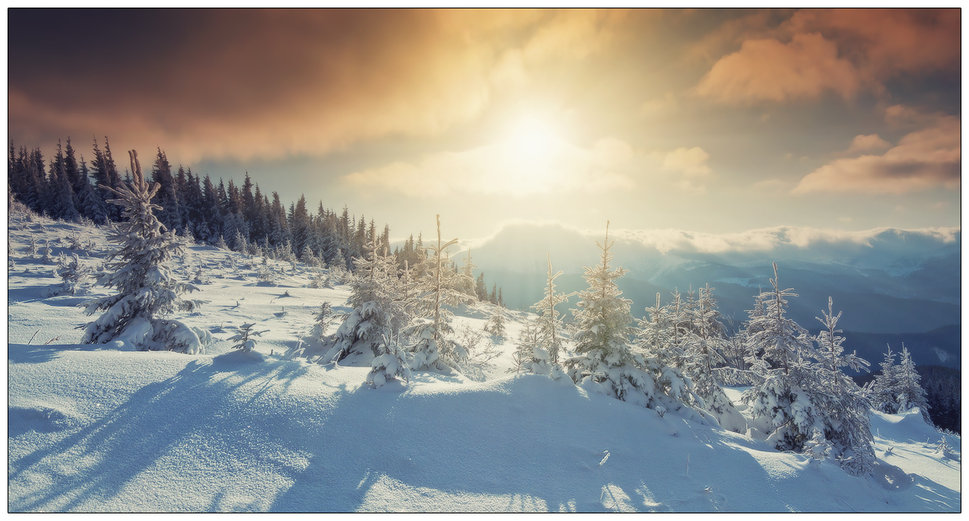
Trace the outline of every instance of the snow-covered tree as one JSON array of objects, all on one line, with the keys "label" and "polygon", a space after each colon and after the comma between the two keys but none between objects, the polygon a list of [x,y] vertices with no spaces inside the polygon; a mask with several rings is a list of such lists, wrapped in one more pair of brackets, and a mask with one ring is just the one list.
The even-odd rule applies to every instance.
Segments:
[{"label": "snow-covered tree", "polygon": [[497,340],[503,338],[505,334],[505,322],[503,313],[501,308],[495,307],[487,322],[484,327],[484,331],[488,333]]},{"label": "snow-covered tree", "polygon": [[325,341],[328,336],[327,331],[330,325],[333,321],[335,317],[331,306],[329,302],[323,301],[318,312],[314,316],[314,323],[311,335],[322,343]]},{"label": "snow-covered tree", "polygon": [[550,257],[547,258],[548,268],[544,298],[531,306],[538,316],[536,321],[539,337],[539,345],[547,354],[550,363],[557,364],[562,345],[562,336],[563,329],[559,313],[556,307],[568,300],[568,296],[560,293],[555,293],[555,279],[562,275],[561,271],[553,272]]},{"label": "snow-covered tree", "polygon": [[929,406],[927,402],[926,393],[920,383],[921,377],[917,371],[911,354],[903,342],[897,374],[896,393],[899,412],[906,411],[914,407],[918,407],[923,417],[928,424],[932,423],[928,413]]},{"label": "snow-covered tree", "polygon": [[882,362],[879,364],[880,372],[865,388],[866,394],[874,409],[884,412],[893,414],[898,412],[898,403],[896,395],[896,390],[898,387],[898,367],[895,362],[897,353],[892,351],[890,345],[887,345],[887,350],[884,354]]},{"label": "snow-covered tree", "polygon": [[683,334],[683,350],[685,354],[683,372],[692,379],[696,393],[703,399],[703,408],[712,414],[724,428],[736,432],[746,432],[746,421],[726,395],[715,375],[714,369],[725,362],[720,352],[725,341],[725,328],[720,320],[720,316],[713,294],[713,289],[708,284],[698,290],[696,299],[690,299],[686,315],[689,324]]},{"label": "snow-covered tree", "polygon": [[256,343],[254,337],[262,335],[265,331],[253,331],[252,329],[256,323],[243,323],[238,329],[235,335],[234,335],[227,340],[234,342],[232,348],[247,352],[251,352],[254,348]]},{"label": "snow-covered tree", "polygon": [[655,306],[646,308],[644,318],[639,321],[636,333],[636,341],[641,351],[648,356],[655,357],[662,365],[675,368],[682,371],[686,366],[685,342],[689,323],[688,309],[680,293],[675,289],[671,294],[671,303],[665,306],[661,306],[661,295],[657,292]]},{"label": "snow-covered tree", "polygon": [[515,349],[512,354],[512,359],[514,364],[508,371],[518,373],[528,370],[533,357],[534,350],[539,344],[539,336],[538,331],[533,322],[527,321],[521,330],[515,345]]},{"label": "snow-covered tree", "polygon": [[839,461],[844,468],[855,475],[868,472],[874,464],[875,460],[869,415],[871,404],[865,397],[865,392],[842,370],[846,368],[855,371],[867,370],[869,363],[852,352],[848,354],[844,352],[842,331],[836,327],[842,312],[835,314],[833,310],[833,300],[829,297],[827,310],[822,310],[822,317],[815,317],[823,326],[816,338],[818,349],[814,375],[816,379],[812,399],[820,413],[822,428],[817,429],[831,445],[831,457]]},{"label": "snow-covered tree", "polygon": [[388,336],[382,339],[382,345],[385,346],[383,353],[375,357],[371,363],[371,371],[367,374],[366,383],[374,388],[379,388],[391,380],[396,379],[400,379],[406,382],[410,379],[410,370],[408,365],[406,353],[401,351],[399,339]]},{"label": "snow-covered tree", "polygon": [[319,259],[312,250],[309,245],[305,245],[300,255],[300,261],[309,266],[319,266]]},{"label": "snow-covered tree", "polygon": [[428,369],[444,370],[448,368],[458,368],[467,361],[469,353],[465,347],[453,340],[452,313],[448,306],[472,303],[472,297],[460,291],[464,277],[452,270],[447,249],[457,243],[457,238],[442,243],[440,228],[440,216],[437,215],[437,242],[429,247],[431,254],[426,257],[426,266],[417,269],[425,274],[416,281],[418,285],[414,320],[407,326],[405,333],[411,340],[406,349],[412,354],[411,368],[415,370]]},{"label": "snow-covered tree", "polygon": [[461,272],[463,276],[459,281],[459,286],[457,289],[473,297],[477,298],[477,294],[473,272],[474,267],[471,256],[471,251],[469,247]]},{"label": "snow-covered tree", "polygon": [[378,241],[372,240],[369,245],[370,250],[366,256],[355,258],[355,271],[350,282],[351,292],[349,303],[352,309],[336,333],[333,346],[324,358],[327,361],[341,361],[352,353],[376,356],[386,353],[391,346],[385,344],[386,339],[396,339],[409,316],[409,308],[402,298],[396,264],[391,256],[378,254]]},{"label": "snow-covered tree", "polygon": [[80,262],[77,253],[71,255],[69,259],[63,256],[59,260],[55,273],[62,279],[61,292],[65,294],[75,295],[78,290],[84,281],[91,272],[91,269],[85,266]]},{"label": "snow-covered tree", "polygon": [[314,273],[310,281],[310,287],[319,289],[322,288],[332,288],[333,286],[328,273],[321,269],[317,269]]},{"label": "snow-covered tree", "polygon": [[774,278],[770,279],[773,290],[761,293],[760,298],[764,304],[763,313],[751,314],[748,329],[753,332],[748,339],[754,352],[762,353],[762,381],[745,392],[743,400],[751,405],[752,419],[755,425],[768,434],[768,439],[780,450],[803,451],[805,442],[812,436],[813,417],[804,413],[813,409],[807,391],[814,383],[809,376],[808,358],[813,348],[808,332],[787,316],[788,298],[798,296],[792,288],[783,289],[779,286],[776,264],[773,264]]},{"label": "snow-covered tree", "polygon": [[577,309],[573,311],[575,318],[574,342],[576,355],[564,361],[569,375],[580,386],[654,409],[663,414],[666,410],[679,408],[685,399],[692,401],[693,396],[689,381],[673,368],[662,366],[657,360],[632,351],[629,341],[631,330],[630,300],[624,298],[615,281],[625,273],[622,267],[612,270],[609,266],[612,244],[609,240],[607,222],[606,239],[600,245],[602,264],[586,268],[585,277],[588,287],[578,294]]},{"label": "snow-covered tree", "polygon": [[[835,315],[831,306],[819,319],[826,329],[816,338],[821,350],[814,350],[814,341],[801,326],[787,317],[787,298],[797,296],[792,289],[781,289],[778,283],[777,268],[774,263],[774,278],[770,280],[773,289],[760,295],[763,311],[752,313],[748,331],[753,331],[749,338],[752,352],[762,353],[762,361],[758,366],[763,380],[744,393],[744,401],[750,404],[753,426],[767,434],[767,438],[777,449],[798,452],[826,453],[837,460],[845,470],[853,474],[863,474],[871,470],[875,460],[867,414],[868,405],[861,392],[846,375],[840,374],[842,367],[861,368],[864,364],[854,355],[844,355],[836,325],[840,314]],[[831,446],[821,442],[822,436]]]},{"label": "snow-covered tree", "polygon": [[199,302],[180,298],[182,293],[195,290],[194,286],[176,280],[168,267],[171,259],[182,250],[171,232],[167,232],[153,212],[160,207],[150,201],[158,191],[157,183],[149,187],[142,174],[135,151],[130,151],[133,176],[132,182],[119,188],[103,187],[118,196],[108,202],[122,206],[125,221],[117,224],[111,229],[111,238],[118,248],[108,256],[108,270],[98,281],[104,286],[116,288],[117,294],[95,300],[87,306],[88,315],[102,309],[105,313],[87,326],[81,343],[105,343],[120,338],[146,349],[164,349],[195,353],[202,349],[202,343],[197,332],[178,321],[158,318],[179,310],[193,310]]}]

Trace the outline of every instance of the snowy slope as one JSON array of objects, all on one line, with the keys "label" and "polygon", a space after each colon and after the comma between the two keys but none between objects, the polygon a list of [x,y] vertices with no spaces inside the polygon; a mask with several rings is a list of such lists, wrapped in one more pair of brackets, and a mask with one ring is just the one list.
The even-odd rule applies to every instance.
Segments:
[{"label": "snowy slope", "polygon": [[[761,441],[669,413],[661,417],[653,411],[586,392],[566,382],[510,373],[512,342],[522,325],[522,314],[508,313],[506,340],[495,347],[501,354],[469,375],[417,373],[406,386],[390,384],[376,391],[363,385],[368,367],[320,365],[288,357],[312,326],[313,314],[324,299],[340,310],[349,294],[343,285],[330,289],[308,288],[312,269],[279,262],[280,278],[275,286],[262,285],[257,278],[260,261],[203,246],[191,246],[182,266],[187,279],[200,263],[209,281],[195,297],[209,301],[198,313],[183,317],[188,324],[209,331],[215,340],[202,355],[130,351],[76,344],[82,333],[75,327],[91,319],[76,305],[106,290],[93,286],[80,296],[49,296],[59,281],[50,272],[54,266],[28,253],[30,239],[51,241],[55,253],[67,252],[71,233],[88,243],[77,253],[84,263],[96,267],[108,248],[98,229],[37,219],[9,224],[13,268],[8,271],[8,510],[13,511],[729,511],[956,511],[960,510],[960,437],[946,434],[951,459],[934,452],[942,434],[924,423],[917,412],[901,415],[871,414],[879,465],[872,478],[851,477],[832,462],[816,463],[800,455],[774,452]],[[227,340],[244,321],[268,332],[258,339],[255,354],[232,351]],[[454,329],[480,331],[491,310],[460,309]]]}]

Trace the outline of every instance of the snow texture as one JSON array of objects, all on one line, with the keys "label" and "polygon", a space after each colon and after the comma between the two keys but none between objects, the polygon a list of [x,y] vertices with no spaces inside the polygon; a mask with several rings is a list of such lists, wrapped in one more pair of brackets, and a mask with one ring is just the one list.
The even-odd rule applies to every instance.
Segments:
[{"label": "snow texture", "polygon": [[[175,259],[175,269],[187,278],[201,265],[209,281],[199,289],[207,304],[178,318],[192,331],[211,338],[203,354],[124,350],[141,335],[147,335],[148,324],[134,324],[119,344],[81,344],[78,326],[88,320],[79,306],[85,298],[49,293],[62,282],[40,255],[30,254],[30,240],[51,245],[52,255],[70,254],[61,239],[75,233],[91,245],[76,253],[83,264],[96,267],[109,249],[102,229],[38,218],[11,221],[8,229],[16,268],[8,271],[8,511],[13,512],[233,512],[237,511],[316,512],[395,511],[437,512],[610,511],[709,512],[958,512],[961,508],[961,438],[928,426],[917,408],[895,414],[869,412],[875,459],[871,476],[851,476],[830,459],[811,457],[826,452],[822,442],[811,446],[812,453],[778,452],[770,441],[748,433],[735,433],[683,410],[649,409],[592,391],[599,384],[510,371],[518,337],[535,314],[505,313],[505,338],[492,345],[501,353],[483,368],[480,382],[459,372],[411,371],[406,384],[394,379],[375,389],[365,383],[375,361],[390,371],[395,362],[383,356],[360,364],[326,365],[290,354],[300,352],[324,301],[337,313],[348,313],[349,287],[310,288],[319,268],[270,260],[279,277],[275,287],[258,285],[259,260],[209,246],[191,245]],[[453,327],[480,331],[495,309],[491,304],[454,313]],[[264,333],[250,352],[234,349],[230,337],[249,322]],[[739,399],[745,388],[724,387],[726,396],[747,419],[751,411]],[[90,296],[107,297],[109,289],[94,285]]]}]

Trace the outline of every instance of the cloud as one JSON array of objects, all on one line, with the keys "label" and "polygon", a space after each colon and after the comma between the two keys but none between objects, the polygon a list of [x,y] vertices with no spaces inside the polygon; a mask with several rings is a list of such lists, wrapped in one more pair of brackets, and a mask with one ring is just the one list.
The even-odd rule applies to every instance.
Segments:
[{"label": "cloud", "polygon": [[[392,137],[437,136],[482,114],[498,90],[527,83],[531,69],[548,60],[598,52],[622,17],[622,12],[517,10],[244,9],[140,10],[12,10],[9,58],[9,124],[14,140],[48,147],[60,137],[119,136],[125,141],[153,148],[158,144],[179,161],[231,158],[279,158],[294,154],[322,155],[364,141]],[[48,33],[41,45],[35,34]]]},{"label": "cloud", "polygon": [[960,235],[960,227],[945,227],[914,229],[900,229],[884,227],[856,231],[789,226],[777,226],[732,233],[709,233],[671,229],[645,230],[615,230],[616,237],[631,240],[656,249],[662,253],[677,252],[690,252],[715,253],[772,251],[782,247],[792,247],[802,249],[816,248],[819,244],[850,243],[869,247],[872,242],[887,233],[920,235],[941,243],[950,244],[958,240]]},{"label": "cloud", "polygon": [[397,192],[410,196],[443,196],[456,194],[509,195],[519,197],[541,194],[584,193],[600,193],[632,188],[634,184],[629,173],[633,168],[635,155],[631,147],[623,141],[615,138],[603,138],[587,149],[558,140],[547,154],[533,155],[513,143],[497,143],[457,152],[442,152],[426,155],[413,162],[396,162],[378,167],[354,172],[343,177],[343,182],[352,185],[357,189]]},{"label": "cloud", "polygon": [[868,194],[899,194],[936,188],[956,189],[960,184],[960,166],[961,150],[959,117],[938,114],[932,125],[905,135],[898,143],[880,155],[866,154],[855,157],[838,159],[823,166],[803,177],[793,191],[794,195],[824,192],[850,192]]},{"label": "cloud", "polygon": [[771,39],[749,40],[744,42],[740,50],[720,59],[701,80],[696,89],[697,94],[723,103],[745,103],[765,101],[780,102],[797,99],[812,99],[830,91],[844,98],[850,98],[856,95],[860,87],[859,74],[851,63],[839,57],[836,45],[819,34],[796,34],[790,43],[784,43]]},{"label": "cloud", "polygon": [[751,188],[758,191],[775,194],[785,192],[789,190],[791,184],[788,180],[779,178],[769,178],[767,179],[759,180],[751,185]]},{"label": "cloud", "polygon": [[681,178],[678,183],[681,188],[692,190],[699,190],[703,188],[702,181],[711,175],[712,171],[708,165],[709,154],[700,147],[679,147],[665,154],[662,163],[663,169],[681,174]]},{"label": "cloud", "polygon": [[722,103],[739,104],[815,99],[829,92],[849,100],[862,91],[882,93],[888,80],[904,74],[919,74],[940,71],[958,72],[960,62],[960,14],[958,9],[808,9],[796,11],[780,24],[770,17],[753,14],[727,22],[708,36],[694,52],[706,54],[739,41],[740,49],[721,56],[701,80],[694,91],[699,95]]},{"label": "cloud", "polygon": [[783,30],[792,33],[819,31],[839,42],[839,51],[859,67],[865,75],[876,81],[884,80],[901,74],[927,72],[949,69],[958,70],[960,59],[960,13],[958,9],[809,9],[798,11],[787,21]]},{"label": "cloud", "polygon": [[872,151],[883,150],[891,146],[889,143],[876,134],[872,134],[868,135],[858,135],[854,137],[850,146],[846,153],[850,154],[855,153]]}]

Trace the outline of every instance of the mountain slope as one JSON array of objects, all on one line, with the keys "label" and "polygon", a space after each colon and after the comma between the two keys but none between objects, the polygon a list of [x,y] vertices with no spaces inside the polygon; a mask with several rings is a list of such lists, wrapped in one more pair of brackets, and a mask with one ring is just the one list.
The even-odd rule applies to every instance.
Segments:
[{"label": "mountain slope", "polygon": [[[259,260],[203,246],[192,246],[175,267],[188,274],[201,265],[207,279],[198,297],[208,301],[199,312],[183,317],[187,324],[207,330],[214,338],[204,355],[129,351],[123,345],[78,345],[78,325],[90,320],[76,305],[106,290],[87,286],[84,296],[50,295],[58,281],[50,273],[52,266],[28,251],[30,237],[49,240],[55,254],[72,251],[91,267],[102,260],[108,247],[98,229],[37,219],[12,223],[9,230],[14,267],[8,270],[8,510],[13,511],[584,511],[958,511],[961,505],[959,436],[944,435],[953,451],[949,458],[934,452],[941,435],[916,413],[871,416],[879,463],[872,477],[850,477],[834,462],[814,462],[801,455],[776,452],[760,440],[726,431],[676,411],[665,415],[600,395],[591,395],[567,381],[510,373],[513,342],[527,314],[507,313],[507,337],[494,344],[499,358],[480,362],[470,374],[417,373],[405,386],[395,382],[375,391],[363,384],[368,367],[321,365],[289,356],[301,346],[321,301],[345,310],[346,287],[316,289],[307,287],[312,270],[300,265],[272,264],[280,275],[275,287],[259,282]],[[264,333],[253,353],[234,352],[228,339],[243,322],[255,322]],[[491,307],[462,309],[454,321],[457,331],[481,331]],[[76,235],[85,246],[72,250],[70,235]]]}]

